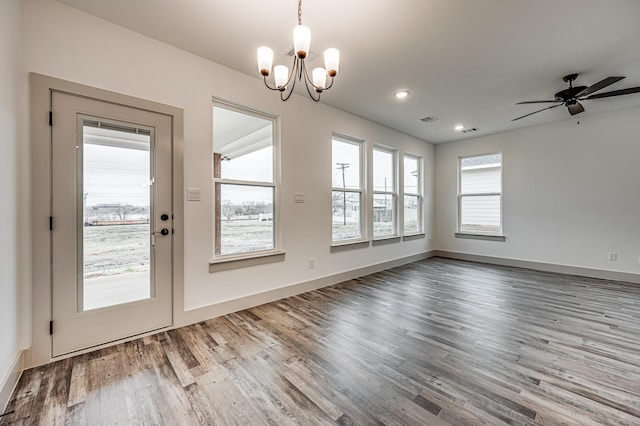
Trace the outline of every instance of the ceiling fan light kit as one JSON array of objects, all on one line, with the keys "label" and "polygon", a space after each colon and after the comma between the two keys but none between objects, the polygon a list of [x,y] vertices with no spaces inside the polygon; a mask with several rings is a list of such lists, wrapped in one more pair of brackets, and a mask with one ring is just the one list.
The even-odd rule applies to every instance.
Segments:
[{"label": "ceiling fan light kit", "polygon": [[556,104],[510,120],[515,121],[543,111],[561,106],[566,106],[568,111],[572,116],[586,111],[580,101],[590,100],[618,96],[635,93],[640,93],[640,87],[635,87],[607,92],[599,93],[595,93],[625,78],[622,76],[614,76],[608,77],[590,86],[573,86],[573,83],[577,78],[579,74],[575,73],[563,76],[563,81],[569,84],[569,87],[556,93],[553,100],[531,101],[520,102],[516,105],[527,104],[552,103]]},{"label": "ceiling fan light kit", "polygon": [[[303,80],[309,96],[318,103],[321,93],[331,88],[339,70],[340,53],[338,49],[332,48],[326,49],[324,53],[325,68],[313,68],[310,79],[305,60],[309,54],[311,33],[310,29],[302,24],[302,0],[298,0],[298,24],[293,30],[294,47],[293,52],[293,62],[290,73],[288,67],[281,65],[273,66],[273,85],[270,85],[267,79],[271,73],[273,62],[273,49],[264,46],[257,48],[257,57],[259,73],[263,76],[265,86],[271,90],[279,91],[281,100],[286,101],[291,97],[297,81]],[[327,77],[331,79],[327,86]]]}]

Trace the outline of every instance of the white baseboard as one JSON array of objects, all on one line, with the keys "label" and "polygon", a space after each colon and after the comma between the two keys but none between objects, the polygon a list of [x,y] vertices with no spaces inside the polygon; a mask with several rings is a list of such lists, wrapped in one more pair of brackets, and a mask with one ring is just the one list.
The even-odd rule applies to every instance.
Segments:
[{"label": "white baseboard", "polygon": [[4,413],[10,400],[12,394],[20,378],[23,368],[23,355],[24,351],[20,351],[17,355],[9,369],[2,378],[0,382],[0,414]]},{"label": "white baseboard", "polygon": [[304,282],[224,302],[184,312],[175,327],[180,327],[253,307],[336,284],[395,267],[425,259],[434,256],[434,251],[426,252],[389,261]]},{"label": "white baseboard", "polygon": [[535,270],[587,277],[640,284],[640,274],[611,271],[580,267],[515,259],[504,258],[440,250],[434,250],[433,256],[491,264],[516,267]]}]

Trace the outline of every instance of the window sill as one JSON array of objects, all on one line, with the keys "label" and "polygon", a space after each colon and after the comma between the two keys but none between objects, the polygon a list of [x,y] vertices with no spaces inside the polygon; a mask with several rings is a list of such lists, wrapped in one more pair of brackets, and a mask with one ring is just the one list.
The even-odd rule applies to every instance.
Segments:
[{"label": "window sill", "polygon": [[388,237],[383,237],[375,239],[372,241],[372,245],[375,246],[390,244],[400,242],[402,237],[398,236],[386,236]]},{"label": "window sill", "polygon": [[357,240],[355,241],[350,241],[339,243],[335,243],[331,245],[330,252],[333,253],[346,251],[354,249],[363,248],[368,247],[370,243],[368,240]]},{"label": "window sill", "polygon": [[271,251],[262,253],[239,256],[232,256],[214,259],[209,262],[209,271],[210,273],[253,266],[285,261],[285,252],[279,251]]},{"label": "window sill", "polygon": [[417,234],[412,234],[404,235],[403,237],[403,241],[408,241],[420,239],[424,239],[426,236],[426,234],[424,233],[415,233]]},{"label": "window sill", "polygon": [[478,240],[493,241],[502,241],[502,242],[506,241],[506,236],[502,235],[491,235],[481,234],[461,233],[455,233],[455,238],[472,239]]}]

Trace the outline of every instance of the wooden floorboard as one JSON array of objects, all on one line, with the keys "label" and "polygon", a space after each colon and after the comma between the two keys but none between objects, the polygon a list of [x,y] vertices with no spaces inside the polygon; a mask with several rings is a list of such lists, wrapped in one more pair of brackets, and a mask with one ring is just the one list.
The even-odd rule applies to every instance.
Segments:
[{"label": "wooden floorboard", "polygon": [[438,258],[432,258],[329,287],[25,371],[1,421],[0,425],[234,425],[338,424],[343,425],[640,425],[640,289],[639,285]]}]

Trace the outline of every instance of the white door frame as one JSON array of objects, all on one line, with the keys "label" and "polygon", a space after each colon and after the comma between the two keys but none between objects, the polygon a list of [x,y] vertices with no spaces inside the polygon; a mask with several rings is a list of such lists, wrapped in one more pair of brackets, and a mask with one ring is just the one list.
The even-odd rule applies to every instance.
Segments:
[{"label": "white door frame", "polygon": [[[172,218],[162,221],[159,216],[163,213],[172,215],[172,187],[171,116],[165,115],[54,91],[52,109],[55,120],[52,127],[52,237],[53,356],[57,358],[62,355],[172,326],[172,234],[160,235],[160,228],[172,229]],[[146,178],[150,212],[149,231],[156,231],[151,235],[146,231],[146,240],[149,257],[149,274],[146,282],[150,295],[135,300],[109,304],[95,308],[85,309],[81,295],[89,282],[85,277],[84,235],[90,228],[84,227],[84,199],[85,153],[90,149],[84,134],[87,123],[108,127],[112,125],[119,129],[131,128],[148,132],[149,140],[143,165],[149,167]],[[131,148],[125,156],[135,155]]]},{"label": "white door frame", "polygon": [[[51,200],[51,177],[49,172],[51,155],[51,128],[49,124],[51,105],[51,92],[57,91],[170,116],[172,124],[173,160],[173,195],[174,232],[172,261],[173,265],[173,310],[172,315],[174,319],[181,314],[184,298],[184,280],[183,161],[183,110],[178,108],[58,79],[34,73],[30,75],[31,103],[30,125],[31,133],[31,256],[32,284],[31,301],[32,317],[32,348],[26,351],[23,359],[25,369],[113,344],[108,344],[54,358],[51,352],[51,338],[49,327],[52,316],[51,267],[51,234],[49,224]],[[131,340],[137,336],[120,341]]]}]

